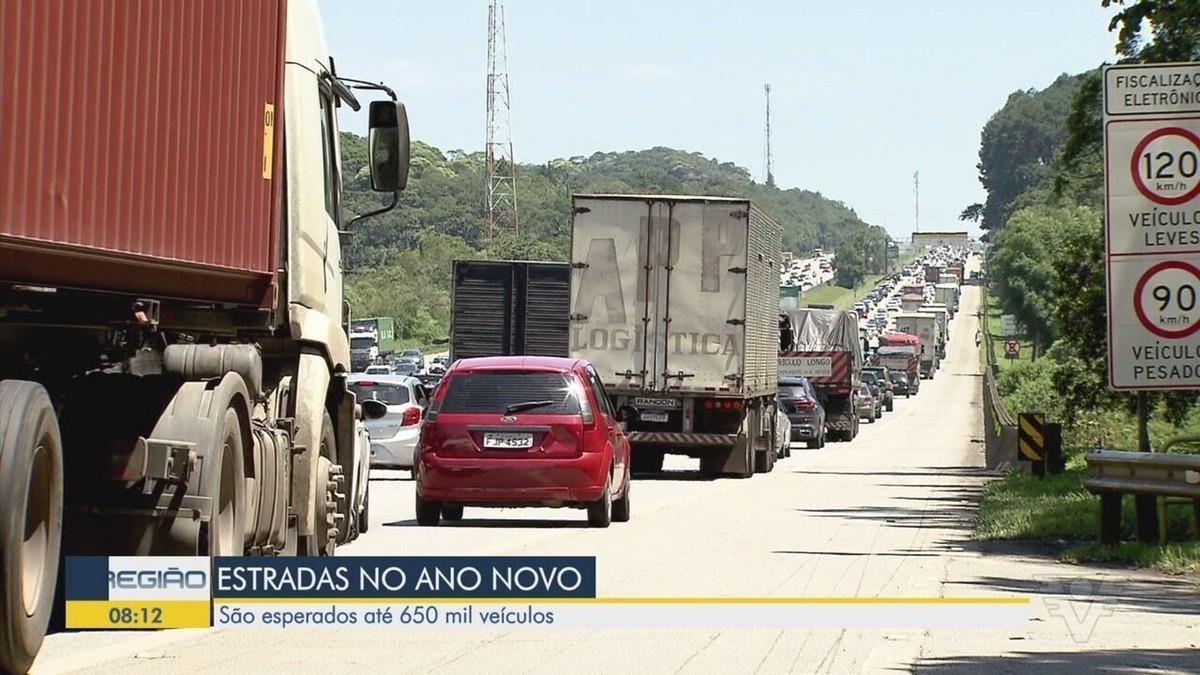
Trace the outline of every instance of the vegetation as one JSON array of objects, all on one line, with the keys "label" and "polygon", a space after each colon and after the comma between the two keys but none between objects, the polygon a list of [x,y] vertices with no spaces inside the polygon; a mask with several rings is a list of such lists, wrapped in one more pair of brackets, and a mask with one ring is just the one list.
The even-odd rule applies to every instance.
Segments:
[{"label": "vegetation", "polygon": [[[1066,474],[1041,481],[1015,473],[989,487],[976,533],[983,538],[1026,538],[1077,541],[1093,539],[1099,531],[1097,499],[1082,491],[1083,452],[1090,447],[1136,448],[1133,395],[1111,391],[1107,383],[1107,323],[1100,71],[1063,75],[1045,90],[1015,92],[986,125],[981,136],[979,175],[988,197],[985,203],[967,206],[961,218],[979,221],[991,243],[988,265],[997,313],[1013,314],[1025,327],[1035,358],[1004,365],[997,384],[1006,406],[1012,411],[1045,412],[1050,419],[1062,422],[1070,469]],[[1110,27],[1117,32],[1117,55],[1127,62],[1190,61],[1200,59],[1200,0],[1099,0],[1103,6],[1119,9]],[[1131,545],[1113,549],[1089,545],[1069,550],[1064,556],[1077,560],[1121,560],[1179,570],[1198,568],[1200,546],[1150,547]],[[1152,393],[1151,441],[1160,442],[1196,415],[1200,391]],[[1173,514],[1172,535],[1186,536],[1179,514]],[[1127,505],[1126,525],[1132,529],[1132,505]]]},{"label": "vegetation", "polygon": [[[638,152],[604,153],[554,160],[544,165],[517,165],[518,233],[497,232],[490,242],[484,232],[484,153],[445,152],[421,142],[413,142],[410,181],[397,209],[359,225],[346,254],[347,297],[355,316],[396,316],[399,337],[408,344],[428,344],[449,334],[451,267],[453,259],[480,258],[566,261],[570,242],[570,194],[575,193],[696,194],[750,198],[784,227],[784,249],[803,253],[817,246],[839,253],[839,264],[859,282],[880,263],[872,256],[884,253],[882,230],[868,226],[849,208],[817,193],[794,188],[785,190],[753,182],[747,169],[700,155],[662,147]],[[346,218],[380,208],[383,200],[369,190],[365,139],[350,133],[341,134],[346,195],[343,206]]]}]

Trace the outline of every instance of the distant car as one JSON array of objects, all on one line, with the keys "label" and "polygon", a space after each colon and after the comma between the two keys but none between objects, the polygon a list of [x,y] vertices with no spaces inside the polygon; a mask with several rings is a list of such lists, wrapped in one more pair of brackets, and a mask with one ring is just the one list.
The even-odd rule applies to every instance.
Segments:
[{"label": "distant car", "polygon": [[784,458],[790,457],[791,441],[791,429],[792,425],[781,400],[776,399],[776,405],[777,409],[776,418],[776,437],[779,445],[778,452],[778,458]]},{"label": "distant car", "polygon": [[867,382],[862,382],[860,386],[859,413],[861,419],[865,419],[870,423],[874,423],[878,417],[877,413],[878,407],[873,390]]},{"label": "distant car", "polygon": [[790,426],[789,441],[807,441],[807,448],[814,449],[824,447],[827,435],[825,410],[816,392],[807,378],[799,377],[783,377],[778,380],[778,398],[789,420]]},{"label": "distant car", "polygon": [[420,368],[417,362],[413,360],[405,358],[402,358],[394,364],[394,373],[398,375],[412,376],[417,374],[420,372]]},{"label": "distant car", "polygon": [[570,507],[586,509],[590,526],[607,527],[612,521],[625,522],[630,518],[630,478],[629,443],[622,423],[636,419],[637,411],[629,406],[615,411],[595,368],[586,360],[552,357],[516,356],[461,359],[452,364],[435,392],[420,441],[415,464],[415,502],[417,523],[425,527],[462,519],[464,507]]},{"label": "distant car", "polygon": [[363,372],[364,375],[392,375],[394,371],[393,367],[389,365],[383,365],[377,364],[368,366]]},{"label": "distant car", "polygon": [[401,360],[410,360],[417,364],[417,370],[420,371],[425,369],[425,358],[423,353],[418,349],[407,349],[402,352],[400,356]]},{"label": "distant car", "polygon": [[867,366],[863,368],[864,375],[871,374],[874,378],[882,394],[882,404],[883,409],[889,412],[894,411],[894,386],[891,381],[890,376],[890,370],[884,366]]},{"label": "distant car", "polygon": [[893,389],[894,395],[902,395],[906,398],[911,397],[911,388],[906,373],[899,371],[890,371],[890,379],[893,384]]},{"label": "distant car", "polygon": [[363,373],[350,375],[347,380],[348,386],[359,401],[373,399],[388,405],[388,414],[382,418],[366,421],[364,425],[370,438],[370,464],[372,468],[412,468],[415,449],[422,430],[425,411],[428,405],[425,389],[417,379],[411,377],[390,375],[377,376]]}]

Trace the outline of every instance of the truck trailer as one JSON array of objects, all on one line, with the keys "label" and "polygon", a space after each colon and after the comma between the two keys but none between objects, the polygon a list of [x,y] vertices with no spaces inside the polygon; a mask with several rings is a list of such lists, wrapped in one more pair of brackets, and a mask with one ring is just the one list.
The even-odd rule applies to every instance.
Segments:
[{"label": "truck trailer", "polygon": [[38,653],[52,614],[61,609],[60,560],[64,555],[329,555],[367,529],[369,442],[362,421],[387,414],[385,405],[358,401],[345,382],[351,364],[340,245],[360,218],[348,219],[341,207],[338,109],[361,109],[353,89],[384,93],[368,107],[370,185],[395,205],[407,180],[409,145],[406,112],[389,89],[340,79],[323,41],[320,17],[313,1],[269,0],[252,3],[153,3],[153,21],[144,3],[5,0],[0,15],[0,78],[6,96],[0,121],[0,164],[13,179],[0,180],[0,482],[7,487],[1,533],[0,671],[25,673]]},{"label": "truck trailer", "polygon": [[864,363],[862,345],[859,336],[857,315],[851,311],[828,308],[808,307],[788,312],[782,317],[780,350],[779,355],[781,376],[807,377],[822,398],[826,413],[826,424],[831,440],[849,442],[857,436],[860,424],[858,406],[862,367]]},{"label": "truck trailer", "polygon": [[702,473],[743,477],[772,469],[778,452],[775,438],[778,383],[778,267],[781,256],[781,227],[748,200],[700,196],[573,195],[572,204],[571,356],[592,361],[617,407],[629,405],[639,412],[628,425],[633,468],[640,471],[661,469],[665,453],[699,458]]},{"label": "truck trailer", "polygon": [[896,315],[895,324],[898,331],[908,333],[916,336],[918,340],[921,377],[928,379],[932,379],[940,364],[939,352],[937,340],[937,317],[932,314],[912,312]]},{"label": "truck trailer", "polygon": [[367,366],[389,361],[396,351],[395,320],[391,317],[373,317],[352,320],[350,330],[351,366],[353,372],[362,372]]},{"label": "truck trailer", "polygon": [[554,262],[471,260],[456,260],[454,264],[450,350],[450,360],[488,356],[528,355],[569,357],[571,282],[570,264]]}]

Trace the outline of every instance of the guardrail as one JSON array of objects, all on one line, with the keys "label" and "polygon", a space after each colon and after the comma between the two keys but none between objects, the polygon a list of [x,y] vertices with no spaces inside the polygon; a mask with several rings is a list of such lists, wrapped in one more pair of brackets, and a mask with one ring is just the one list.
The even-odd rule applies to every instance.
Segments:
[{"label": "guardrail", "polygon": [[987,299],[987,290],[985,285],[980,285],[981,304],[980,325],[981,338],[985,347],[985,366],[982,381],[983,392],[982,396],[985,414],[985,444],[986,462],[989,469],[999,468],[1006,464],[1019,465],[1017,421],[1004,405],[998,389],[996,380],[999,369],[993,342],[988,323],[990,309]]},{"label": "guardrail", "polygon": [[[1200,455],[1102,450],[1091,451],[1086,455],[1087,471],[1084,486],[1090,493],[1098,495],[1101,501],[1100,540],[1102,544],[1112,545],[1120,542],[1122,501],[1127,494],[1157,497],[1163,499],[1163,508],[1158,509],[1160,516],[1158,538],[1160,543],[1166,540],[1166,497],[1181,498],[1192,504],[1195,533],[1200,537]],[[1200,440],[1194,438],[1172,439],[1179,442]]]}]

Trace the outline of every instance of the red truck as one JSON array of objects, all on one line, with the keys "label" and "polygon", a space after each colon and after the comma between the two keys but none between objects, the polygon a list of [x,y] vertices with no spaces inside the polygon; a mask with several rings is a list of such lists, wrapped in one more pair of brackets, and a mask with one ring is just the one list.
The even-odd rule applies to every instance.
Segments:
[{"label": "red truck", "polygon": [[55,605],[60,558],[65,555],[329,555],[367,529],[369,444],[363,421],[387,414],[382,403],[358,402],[345,381],[351,362],[339,247],[357,220],[343,214],[337,108],[361,109],[353,89],[383,93],[368,109],[370,186],[396,203],[407,181],[409,144],[406,110],[387,87],[340,79],[324,44],[315,3],[285,1],[169,3],[4,1],[0,8],[0,79],[5,89],[0,124],[0,381],[0,485],[7,486],[5,516],[0,522],[0,598],[0,672],[26,672],[37,655]]},{"label": "red truck", "polygon": [[926,266],[924,270],[924,278],[926,282],[935,284],[939,282],[940,277],[943,268],[939,266]]},{"label": "red truck", "polygon": [[859,335],[857,314],[848,310],[837,310],[825,307],[790,310],[781,316],[780,331],[779,376],[784,377],[806,377],[822,399],[826,414],[826,427],[830,433],[829,440],[852,441],[859,431],[858,401],[863,361],[862,343]]},{"label": "red truck", "polygon": [[889,332],[880,337],[880,345],[872,359],[872,365],[885,366],[892,370],[906,373],[909,380],[910,391],[915,394],[919,391],[920,383],[919,355],[920,351],[919,340],[917,336],[912,334],[895,332]]}]

